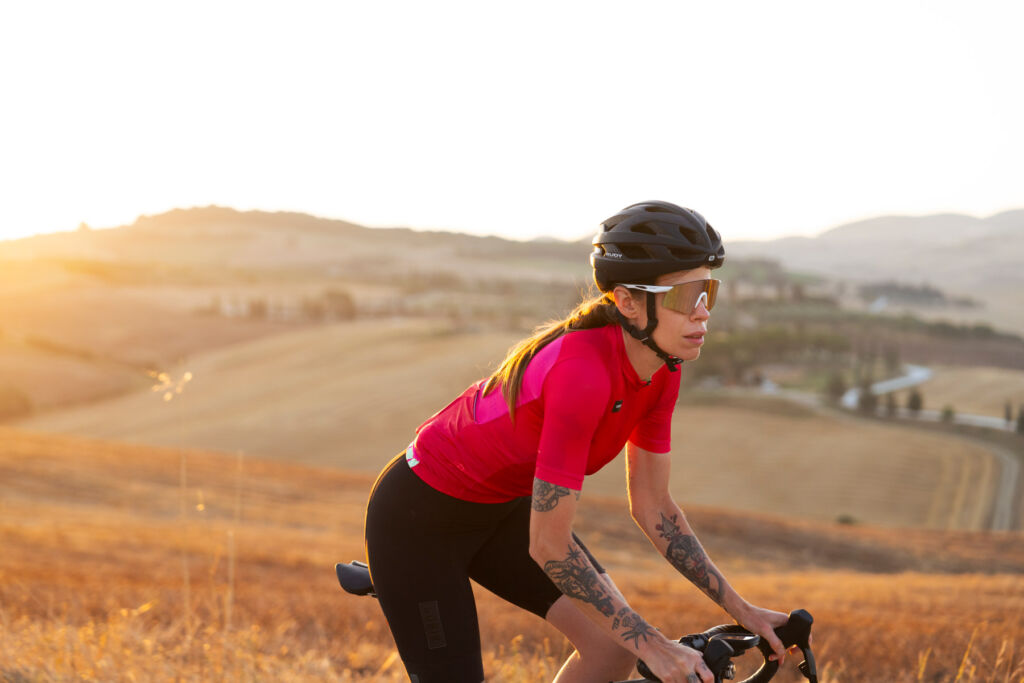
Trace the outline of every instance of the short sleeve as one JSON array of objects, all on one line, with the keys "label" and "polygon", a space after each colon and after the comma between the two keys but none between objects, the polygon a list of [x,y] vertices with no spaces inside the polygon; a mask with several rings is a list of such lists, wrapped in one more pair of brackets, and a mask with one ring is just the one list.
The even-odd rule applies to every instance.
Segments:
[{"label": "short sleeve", "polygon": [[680,372],[667,372],[668,376],[662,386],[662,392],[646,415],[641,420],[634,429],[628,440],[640,448],[653,453],[668,453],[671,449],[671,422],[680,387]]},{"label": "short sleeve", "polygon": [[584,479],[591,445],[601,417],[607,405],[611,391],[610,382],[605,372],[596,372],[592,361],[582,358],[569,358],[556,363],[549,372],[543,388],[544,411],[535,472],[536,477],[553,484],[580,491]]}]

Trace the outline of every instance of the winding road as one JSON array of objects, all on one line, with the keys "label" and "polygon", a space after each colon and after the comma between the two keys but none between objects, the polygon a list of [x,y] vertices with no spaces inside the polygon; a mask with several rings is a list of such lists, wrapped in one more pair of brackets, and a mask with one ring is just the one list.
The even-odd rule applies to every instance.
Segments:
[{"label": "winding road", "polygon": [[[985,440],[981,445],[993,454],[1001,469],[993,502],[990,529],[994,531],[1007,531],[1017,529],[1019,521],[1015,505],[1021,485],[1021,459],[1014,452]],[[870,388],[872,394],[879,396],[895,391],[911,388],[929,380],[933,374],[931,368],[915,365],[904,365],[905,375],[872,384]],[[1016,425],[1003,419],[989,416],[965,414],[953,414],[952,423],[1012,432]],[[825,406],[820,396],[803,392],[780,390],[771,385],[765,388],[767,392],[807,405]],[[939,422],[943,419],[940,411],[922,410],[915,413],[898,406],[894,417],[909,421]],[[860,388],[853,388],[844,393],[839,402],[842,408],[852,411],[857,409],[860,395]],[[887,416],[884,406],[880,405],[876,409],[878,416]]]}]

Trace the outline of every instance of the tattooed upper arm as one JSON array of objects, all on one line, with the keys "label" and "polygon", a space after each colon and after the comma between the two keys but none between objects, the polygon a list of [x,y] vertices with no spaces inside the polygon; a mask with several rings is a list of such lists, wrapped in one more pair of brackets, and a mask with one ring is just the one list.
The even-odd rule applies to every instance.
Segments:
[{"label": "tattooed upper arm", "polygon": [[554,509],[558,504],[561,498],[571,495],[575,495],[576,500],[579,500],[581,492],[573,490],[563,486],[557,486],[535,477],[532,498],[532,506],[533,510],[542,512]]}]

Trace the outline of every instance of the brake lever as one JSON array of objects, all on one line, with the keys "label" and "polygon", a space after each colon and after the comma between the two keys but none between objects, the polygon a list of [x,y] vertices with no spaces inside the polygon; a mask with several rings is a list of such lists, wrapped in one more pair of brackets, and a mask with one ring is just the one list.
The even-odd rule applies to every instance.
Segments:
[{"label": "brake lever", "polygon": [[788,622],[774,631],[787,648],[794,645],[799,648],[804,658],[798,667],[799,671],[811,683],[818,683],[815,659],[810,644],[811,625],[813,624],[813,618],[807,610],[799,609],[790,613]]}]

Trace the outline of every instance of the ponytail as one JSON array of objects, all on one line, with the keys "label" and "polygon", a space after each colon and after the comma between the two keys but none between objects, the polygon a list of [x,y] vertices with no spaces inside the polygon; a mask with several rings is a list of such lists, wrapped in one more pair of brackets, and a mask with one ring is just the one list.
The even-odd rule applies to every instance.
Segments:
[{"label": "ponytail", "polygon": [[541,349],[556,339],[571,331],[595,328],[618,323],[615,314],[616,306],[610,293],[603,293],[596,297],[583,301],[563,320],[550,321],[536,328],[533,334],[513,347],[497,370],[490,376],[483,388],[483,395],[487,395],[499,385],[509,409],[510,417],[514,420],[517,402],[528,363]]}]

